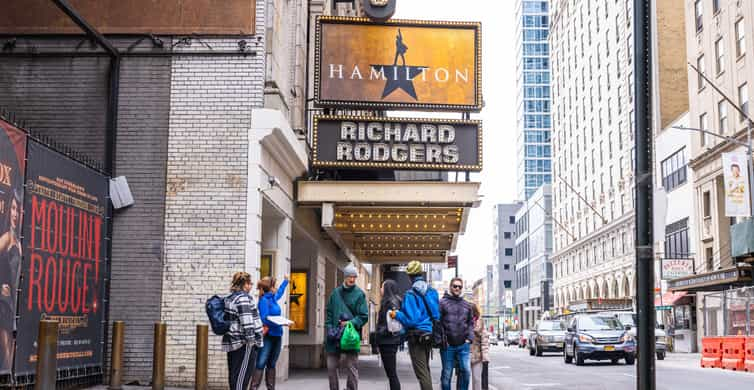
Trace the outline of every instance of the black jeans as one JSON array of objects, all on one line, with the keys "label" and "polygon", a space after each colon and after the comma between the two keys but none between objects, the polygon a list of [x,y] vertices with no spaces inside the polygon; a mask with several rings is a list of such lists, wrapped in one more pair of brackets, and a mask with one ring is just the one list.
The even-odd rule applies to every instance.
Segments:
[{"label": "black jeans", "polygon": [[395,344],[378,345],[380,357],[390,384],[390,390],[400,390],[401,388],[399,379],[397,374],[396,359],[396,355],[399,345]]}]

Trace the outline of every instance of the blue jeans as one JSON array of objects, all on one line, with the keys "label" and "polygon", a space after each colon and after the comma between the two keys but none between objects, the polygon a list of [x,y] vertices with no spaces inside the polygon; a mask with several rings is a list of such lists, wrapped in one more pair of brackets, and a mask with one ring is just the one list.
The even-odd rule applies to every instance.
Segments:
[{"label": "blue jeans", "polygon": [[469,386],[471,369],[470,364],[470,344],[466,343],[459,346],[449,346],[441,350],[442,369],[441,380],[441,386],[442,390],[451,390],[451,381],[454,368],[458,367],[458,390],[468,390]]},{"label": "blue jeans", "polygon": [[282,341],[282,336],[264,336],[264,343],[262,348],[257,355],[256,365],[256,369],[261,370],[266,368],[270,369],[274,369],[280,353]]}]

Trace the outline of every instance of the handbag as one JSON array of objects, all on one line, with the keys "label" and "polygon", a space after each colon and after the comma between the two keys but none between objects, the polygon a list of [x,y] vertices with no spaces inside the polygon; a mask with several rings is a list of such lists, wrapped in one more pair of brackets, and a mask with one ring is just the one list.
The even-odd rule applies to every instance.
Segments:
[{"label": "handbag", "polygon": [[340,349],[343,351],[359,351],[361,347],[361,338],[359,332],[357,332],[352,322],[347,322],[342,333],[340,341]]},{"label": "handbag", "polygon": [[397,334],[403,331],[403,325],[397,320],[393,318],[391,318],[389,312],[386,312],[386,318],[387,330],[392,334]]}]

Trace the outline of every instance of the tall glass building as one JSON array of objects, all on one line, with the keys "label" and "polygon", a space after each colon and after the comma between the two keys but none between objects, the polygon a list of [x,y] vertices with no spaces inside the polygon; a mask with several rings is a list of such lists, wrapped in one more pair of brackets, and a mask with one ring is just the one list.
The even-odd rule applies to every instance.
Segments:
[{"label": "tall glass building", "polygon": [[517,28],[516,51],[517,66],[516,70],[517,84],[517,166],[518,198],[526,201],[542,184],[552,183],[551,154],[551,108],[549,46],[548,42],[549,24],[549,0],[517,0],[516,13]]}]

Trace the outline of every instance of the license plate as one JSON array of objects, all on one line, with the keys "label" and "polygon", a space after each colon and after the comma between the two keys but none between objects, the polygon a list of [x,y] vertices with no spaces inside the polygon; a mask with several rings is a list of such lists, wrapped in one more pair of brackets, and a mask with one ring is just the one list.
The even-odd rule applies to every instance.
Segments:
[{"label": "license plate", "polygon": [[615,347],[613,346],[605,346],[604,349],[606,351],[614,351],[615,349]]}]

